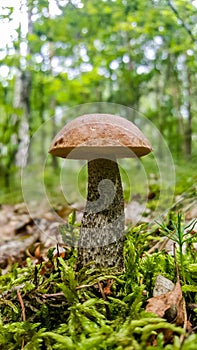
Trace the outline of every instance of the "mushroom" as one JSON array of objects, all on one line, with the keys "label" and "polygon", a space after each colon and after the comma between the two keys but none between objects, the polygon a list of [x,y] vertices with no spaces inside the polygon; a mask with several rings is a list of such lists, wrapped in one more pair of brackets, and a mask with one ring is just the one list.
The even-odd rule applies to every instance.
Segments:
[{"label": "mushroom", "polygon": [[88,160],[88,188],[87,201],[81,224],[78,247],[77,270],[88,264],[92,267],[103,268],[112,267],[120,271],[124,268],[123,250],[125,231],[124,201],[121,180],[117,160],[118,158],[133,157],[140,157],[149,153],[152,149],[150,144],[141,131],[131,122],[126,119],[119,116],[107,114],[90,114],[81,116],[66,124],[53,140],[49,151],[52,155],[72,159],[84,159]]}]

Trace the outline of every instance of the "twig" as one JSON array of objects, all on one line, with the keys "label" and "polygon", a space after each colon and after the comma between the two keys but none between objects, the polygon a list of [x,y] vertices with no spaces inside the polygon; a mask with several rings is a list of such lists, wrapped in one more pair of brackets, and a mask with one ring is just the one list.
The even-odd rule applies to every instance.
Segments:
[{"label": "twig", "polygon": [[[24,323],[26,320],[25,308],[23,300],[21,294],[19,290],[17,290],[17,295],[21,306],[22,312],[22,319]],[[25,349],[24,348],[25,342],[24,334],[22,338],[21,350]]]},{"label": "twig", "polygon": [[[100,281],[98,281],[98,284],[99,290],[105,302],[107,299],[107,297],[105,293],[104,292],[102,285]],[[109,307],[109,305],[105,303],[105,306],[107,319],[111,320],[111,315]]]},{"label": "twig", "polygon": [[190,303],[186,306],[191,310],[197,309],[197,304],[193,303]]},{"label": "twig", "polygon": [[35,264],[34,275],[34,281],[33,281],[36,287],[38,286],[38,269],[36,265]]},{"label": "twig", "polygon": [[77,290],[90,287],[94,286],[98,283],[92,283],[94,284],[85,285],[81,285],[76,287],[76,291]]},{"label": "twig", "polygon": [[57,293],[45,294],[41,295],[45,298],[56,297],[60,296],[64,296],[64,293],[63,292],[59,292]]},{"label": "twig", "polygon": [[25,323],[26,319],[25,308],[23,300],[21,294],[19,290],[17,290],[17,295],[21,306],[22,312],[22,319]]},{"label": "twig", "polygon": [[167,1],[167,3],[176,16],[177,18],[181,23],[182,27],[186,30],[193,42],[197,41],[196,40],[194,36],[191,31],[185,23],[184,21],[179,14],[179,13],[172,3],[170,2],[172,1]]},{"label": "twig", "polygon": [[17,291],[25,286],[25,284],[23,283],[17,286],[11,287],[9,290],[5,291],[1,294],[0,293],[0,298],[3,298],[10,294],[14,291]]},{"label": "twig", "polygon": [[102,287],[101,283],[100,282],[99,280],[98,282],[99,290],[104,300],[106,301],[106,299],[107,299]]},{"label": "twig", "polygon": [[[184,329],[186,332],[187,328],[187,313],[185,300],[182,294],[182,308],[184,316],[183,330]],[[179,282],[180,284],[180,279],[179,270],[176,258],[176,244],[174,241],[173,247],[174,255],[174,259],[176,271],[177,279]],[[182,344],[185,338],[185,334],[183,334],[180,336],[180,340],[181,344]]]},{"label": "twig", "polygon": [[170,239],[171,238],[166,237],[168,238],[164,238],[162,241],[158,241],[154,246],[149,249],[147,253],[150,254],[152,254],[155,250],[159,249],[157,250],[162,251],[166,246]]},{"label": "twig", "polygon": [[[183,297],[182,301],[184,316],[184,321],[183,328],[186,332],[187,328],[187,316],[186,305],[185,300]],[[182,334],[180,337],[180,343],[183,344],[185,338],[185,334]]]}]

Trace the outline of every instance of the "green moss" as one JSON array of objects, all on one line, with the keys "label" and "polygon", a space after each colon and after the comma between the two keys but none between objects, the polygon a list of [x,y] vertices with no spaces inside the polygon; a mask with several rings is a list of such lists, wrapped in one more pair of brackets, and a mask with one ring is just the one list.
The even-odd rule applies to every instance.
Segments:
[{"label": "green moss", "polygon": [[[94,349],[109,350],[114,349],[135,350],[152,349],[154,340],[154,348],[158,349],[175,350],[181,348],[182,337],[186,334],[186,339],[181,349],[186,350],[195,349],[194,345],[197,339],[195,334],[189,335],[183,329],[144,311],[147,299],[152,296],[152,292],[156,276],[159,272],[173,281],[176,279],[176,270],[172,256],[163,252],[148,253],[149,248],[155,240],[155,225],[151,229],[146,225],[141,225],[127,231],[124,254],[125,260],[125,271],[120,274],[115,274],[112,269],[100,270],[91,269],[87,267],[76,273],[75,269],[76,253],[74,249],[67,258],[56,257],[50,252],[48,261],[34,265],[31,260],[27,259],[25,268],[14,264],[7,273],[0,276],[0,302],[1,306],[0,329],[0,337],[1,349],[17,349],[21,348],[28,349]],[[195,265],[190,254],[189,267],[185,271],[186,283],[184,287],[186,302],[197,294],[194,283]],[[166,342],[165,330],[172,333],[171,339]],[[19,294],[23,300],[24,306],[23,315]],[[103,296],[101,291],[106,291]]]}]

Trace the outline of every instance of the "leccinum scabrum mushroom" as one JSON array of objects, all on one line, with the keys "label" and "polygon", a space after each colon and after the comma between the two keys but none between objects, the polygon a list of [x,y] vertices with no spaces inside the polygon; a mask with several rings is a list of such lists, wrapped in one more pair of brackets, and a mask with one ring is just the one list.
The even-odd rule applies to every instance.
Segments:
[{"label": "leccinum scabrum mushroom", "polygon": [[65,125],[52,142],[49,152],[53,155],[65,158],[74,159],[84,159],[88,160],[88,189],[87,202],[81,224],[80,235],[78,246],[78,253],[77,268],[79,269],[87,264],[93,267],[114,267],[121,272],[124,265],[123,256],[124,234],[125,227],[124,204],[123,192],[119,170],[117,162],[117,158],[134,157],[140,157],[149,153],[152,149],[150,144],[141,131],[131,122],[124,118],[118,116],[107,114],[88,114],[77,118]]}]

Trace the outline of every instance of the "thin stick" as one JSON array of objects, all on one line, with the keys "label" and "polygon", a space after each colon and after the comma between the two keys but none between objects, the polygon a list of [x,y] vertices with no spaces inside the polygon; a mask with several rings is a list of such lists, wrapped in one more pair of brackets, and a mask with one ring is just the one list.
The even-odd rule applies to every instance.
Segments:
[{"label": "thin stick", "polygon": [[[17,290],[17,295],[21,306],[22,312],[22,319],[25,323],[26,319],[25,308],[23,300],[21,294],[19,290]],[[25,342],[24,334],[22,338],[21,350],[25,349],[24,348]]]},{"label": "thin stick", "polygon": [[58,292],[58,293],[44,294],[43,293],[42,297],[46,298],[50,297],[48,298],[53,297],[64,296],[64,293],[62,292]]},{"label": "thin stick", "polygon": [[99,290],[104,300],[106,301],[106,299],[107,299],[102,287],[101,283],[100,282],[99,280],[98,282]]},{"label": "thin stick", "polygon": [[23,300],[21,294],[19,290],[17,290],[17,295],[21,306],[22,312],[22,319],[25,323],[26,319],[25,308]]},{"label": "thin stick", "polygon": [[[182,307],[184,315],[184,319],[183,328],[185,331],[187,328],[187,316],[186,305],[184,297],[182,295]],[[176,271],[177,276],[177,280],[179,281],[180,284],[180,279],[179,270],[176,258],[176,244],[175,241],[173,245],[174,255],[174,259]],[[185,338],[185,334],[183,334],[180,336],[180,340],[181,344],[182,344]]]},{"label": "thin stick", "polygon": [[[102,285],[99,280],[98,283],[99,290],[105,302],[106,300],[107,302],[107,297],[105,293],[104,292],[103,287],[102,289]],[[111,311],[110,313],[109,305],[107,304],[105,304],[106,313],[107,319],[111,320]]]},{"label": "thin stick", "polygon": [[81,288],[86,288],[90,287],[95,286],[97,285],[96,281],[95,283],[87,285],[80,285],[76,287],[76,290],[83,289]]},{"label": "thin stick", "polygon": [[[186,331],[187,329],[187,316],[186,305],[184,297],[182,300],[183,305],[184,319],[183,329]],[[180,337],[180,343],[183,344],[185,338],[185,334],[182,334]]]},{"label": "thin stick", "polygon": [[177,18],[180,22],[183,28],[186,30],[193,42],[195,42],[196,39],[189,28],[188,27],[185,22],[182,18],[177,10],[171,2],[172,1],[169,1],[167,2],[172,11],[173,11]]}]

